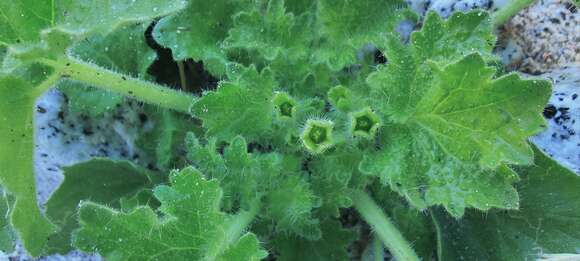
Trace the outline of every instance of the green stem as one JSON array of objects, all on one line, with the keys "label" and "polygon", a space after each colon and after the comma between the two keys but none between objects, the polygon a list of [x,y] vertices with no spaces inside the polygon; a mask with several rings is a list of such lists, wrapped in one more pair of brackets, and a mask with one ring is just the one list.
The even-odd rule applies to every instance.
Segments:
[{"label": "green stem", "polygon": [[228,240],[228,245],[232,244],[239,238],[249,225],[254,219],[258,213],[260,208],[260,200],[255,200],[248,211],[242,211],[235,216],[231,221],[226,231],[226,237]]},{"label": "green stem", "polygon": [[378,205],[363,191],[355,190],[351,192],[351,196],[354,206],[359,212],[365,221],[372,227],[375,232],[383,242],[392,255],[398,260],[412,261],[416,261],[420,260],[410,245],[400,232],[386,216]]},{"label": "green stem", "polygon": [[241,211],[237,215],[230,219],[225,230],[225,240],[218,246],[214,246],[209,250],[204,259],[205,260],[215,260],[221,253],[223,251],[236,242],[242,235],[250,224],[254,219],[258,213],[260,208],[260,200],[255,200],[247,211]]},{"label": "green stem", "polygon": [[61,76],[57,73],[54,73],[51,75],[45,80],[37,86],[34,89],[32,93],[33,93],[34,97],[38,97],[48,90],[48,89],[52,87],[57,83]]},{"label": "green stem", "polygon": [[442,243],[443,241],[442,234],[443,236],[442,231],[439,223],[435,216],[435,213],[431,210],[429,210],[429,213],[431,217],[432,221],[433,224],[436,230],[437,244],[437,260],[444,260],[443,255],[443,247]]},{"label": "green stem", "polygon": [[494,27],[500,26],[507,22],[510,18],[523,9],[532,4],[536,0],[513,0],[508,2],[506,5],[494,13],[492,15],[492,23]]},{"label": "green stem", "polygon": [[145,102],[158,105],[162,107],[188,113],[194,97],[176,90],[171,89],[151,82],[145,81],[122,74],[73,58],[66,58],[58,60],[42,60],[42,62],[50,66],[54,67],[59,76],[63,78],[67,78],[84,83]]},{"label": "green stem", "polygon": [[377,236],[376,233],[373,237],[371,244],[372,244],[373,252],[373,259],[376,261],[384,261],[384,249],[383,245],[381,241]]}]

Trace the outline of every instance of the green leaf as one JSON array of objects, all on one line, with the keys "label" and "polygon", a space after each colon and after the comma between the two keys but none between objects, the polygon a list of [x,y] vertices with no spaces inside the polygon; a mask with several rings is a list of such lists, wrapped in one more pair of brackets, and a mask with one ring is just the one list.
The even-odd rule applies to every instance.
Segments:
[{"label": "green leaf", "polygon": [[502,163],[521,164],[532,164],[533,152],[527,142],[527,137],[534,135],[543,130],[545,122],[541,113],[551,94],[551,90],[549,82],[541,80],[521,80],[517,74],[511,74],[492,80],[495,69],[486,66],[480,56],[473,54],[456,63],[436,71],[436,80],[429,90],[424,94],[416,109],[414,118],[419,126],[426,130],[448,153],[462,160],[478,160],[483,167],[496,167]]},{"label": "green leaf", "polygon": [[167,15],[182,9],[185,5],[185,1],[178,0],[162,1],[142,1],[122,0],[111,2],[103,2],[64,0],[44,0],[40,1],[22,0],[0,2],[0,44],[10,44],[22,42],[32,42],[40,40],[40,31],[54,26],[66,31],[76,34],[85,34],[91,32],[99,32],[104,33],[112,31],[118,26],[132,22],[147,21],[153,18]]},{"label": "green leaf", "polygon": [[187,168],[181,171],[172,172],[170,178],[172,186],[160,186],[155,189],[155,195],[161,203],[160,211],[164,215],[160,218],[150,207],[139,207],[128,213],[119,212],[107,207],[88,202],[81,204],[79,216],[82,228],[73,235],[74,245],[85,251],[97,251],[108,260],[140,260],[155,257],[169,260],[200,260],[205,258],[219,260],[258,260],[268,255],[260,247],[255,235],[248,233],[239,238],[229,238],[225,230],[231,217],[219,211],[219,207],[222,194],[217,181],[213,180],[208,181],[203,178],[201,173],[193,168]]},{"label": "green leaf", "polygon": [[351,177],[358,172],[358,165],[364,155],[361,151],[354,149],[350,149],[340,148],[340,149],[313,160],[310,164],[309,168],[313,173],[311,183],[312,181],[313,190],[322,201],[322,205],[317,211],[322,217],[329,216],[339,218],[339,208],[347,208],[353,205],[349,196],[350,193],[349,188]]},{"label": "green leaf", "polygon": [[[150,48],[145,41],[145,31],[148,25],[142,24],[137,25],[130,25],[122,27],[106,35],[95,35],[84,40],[78,43],[71,48],[71,53],[75,56],[83,60],[91,61],[97,65],[110,69],[121,72],[134,77],[145,79],[149,78],[147,74],[147,70],[157,57],[156,53]],[[72,112],[80,113],[81,112],[87,113],[91,116],[95,116],[115,109],[117,104],[121,103],[124,99],[122,95],[113,93],[77,82],[69,81],[64,81],[57,87],[69,97],[69,107]]]},{"label": "green leaf", "polygon": [[404,1],[396,0],[361,0],[357,1],[345,0],[336,1],[334,0],[323,0],[318,3],[318,11],[317,16],[321,34],[323,38],[320,45],[320,49],[315,53],[318,61],[325,63],[335,70],[340,70],[346,65],[356,62],[356,52],[367,44],[373,44],[378,45],[382,40],[384,33],[393,32],[398,23],[407,18],[414,18],[413,13],[407,9]]},{"label": "green leaf", "polygon": [[33,107],[38,90],[25,81],[13,76],[0,76],[0,116],[0,153],[0,180],[5,190],[14,196],[15,201],[12,207],[10,221],[15,230],[18,234],[27,250],[31,255],[36,256],[42,253],[46,240],[55,228],[40,211],[37,205],[35,183],[32,160],[33,152]]},{"label": "green leaf", "polygon": [[473,163],[459,161],[445,152],[428,133],[419,129],[410,129],[406,127],[393,125],[384,127],[389,131],[384,133],[381,143],[388,144],[385,148],[374,154],[367,154],[360,165],[360,169],[363,173],[379,177],[383,184],[388,185],[407,199],[412,206],[422,209],[432,205],[441,204],[453,215],[457,217],[462,216],[466,207],[472,207],[485,210],[495,207],[499,208],[514,209],[518,208],[518,194],[512,184],[518,180],[517,174],[507,167],[503,165],[496,170],[484,169]]},{"label": "green leaf", "polygon": [[354,239],[356,235],[353,231],[342,228],[341,224],[337,221],[331,220],[321,223],[322,234],[322,238],[315,240],[306,240],[290,235],[278,234],[274,239],[272,243],[274,247],[279,253],[277,260],[282,261],[288,261],[299,260],[308,261],[345,260],[343,261],[351,260],[347,251],[347,248]]},{"label": "green leaf", "polygon": [[[484,210],[494,207],[510,209],[517,208],[517,194],[511,184],[517,180],[517,175],[503,164],[532,164],[533,153],[526,139],[542,130],[545,123],[541,113],[550,95],[550,83],[540,80],[522,80],[515,73],[493,79],[495,69],[486,66],[480,54],[472,53],[453,63],[440,63],[436,59],[450,59],[457,55],[444,50],[435,52],[439,47],[425,46],[425,41],[412,41],[412,46],[404,46],[395,37],[390,37],[385,45],[390,62],[366,79],[371,88],[372,101],[390,124],[384,127],[383,144],[388,144],[377,155],[367,157],[361,166],[364,172],[380,177],[383,182],[409,199],[412,205],[421,209],[434,204],[441,204],[456,217],[462,216],[465,207],[473,207]],[[485,45],[468,37],[452,37],[447,42],[452,45],[466,44],[462,48],[472,48],[489,55]],[[456,17],[446,25],[452,35],[456,35],[464,19],[467,29],[472,28],[473,13]],[[424,34],[436,27],[432,24],[425,24]],[[438,19],[433,18],[427,22],[443,26]]]},{"label": "green leaf", "polygon": [[46,204],[46,215],[61,229],[51,237],[48,245],[50,252],[66,253],[72,249],[70,236],[72,231],[78,227],[77,214],[77,208],[80,202],[86,200],[116,208],[120,207],[119,200],[124,197],[131,197],[137,194],[145,188],[151,188],[162,181],[163,177],[126,161],[118,161],[97,158],[68,167],[63,168],[64,172],[64,181],[54,193]]},{"label": "green leaf", "polygon": [[217,91],[206,92],[202,97],[195,101],[191,109],[192,115],[203,120],[203,125],[207,130],[206,135],[216,138],[219,141],[226,141],[231,139],[237,135],[241,135],[250,141],[256,140],[265,134],[271,129],[272,119],[274,108],[272,101],[274,88],[278,86],[273,78],[272,73],[268,70],[264,70],[260,73],[252,66],[248,68],[242,68],[232,80],[220,82]]},{"label": "green leaf", "polygon": [[307,42],[304,34],[304,30],[299,31],[298,29],[305,29],[300,26],[295,26],[296,21],[293,14],[285,12],[284,0],[273,0],[271,1],[266,1],[265,7],[257,7],[250,11],[242,12],[236,15],[234,19],[234,25],[230,31],[228,37],[224,40],[223,47],[227,49],[244,49],[252,52],[256,52],[266,60],[271,61],[281,56],[285,59],[293,59],[289,57],[304,56],[307,50],[306,47]]},{"label": "green leaf", "polygon": [[468,212],[463,219],[457,221],[446,217],[443,212],[435,215],[438,222],[442,248],[439,254],[439,260],[455,260],[459,257],[477,257],[483,260],[515,260],[538,259],[544,254],[571,253],[577,253],[580,242],[580,203],[578,199],[580,195],[580,178],[569,170],[561,166],[540,151],[535,149],[535,165],[516,169],[523,178],[518,187],[522,199],[520,210],[508,211],[491,211],[484,214],[474,211]]},{"label": "green leaf", "polygon": [[61,29],[72,32],[76,34],[96,33],[108,33],[120,26],[131,23],[149,21],[157,17],[161,17],[179,11],[185,7],[187,1],[177,0],[164,0],[144,1],[122,0],[107,2],[103,2],[85,1],[81,2],[73,0],[59,0],[51,5],[46,4],[44,8],[52,7],[53,16],[55,17],[57,26]]},{"label": "green leaf", "polygon": [[16,43],[36,41],[40,39],[39,31],[55,24],[55,18],[51,4],[54,0],[43,0],[39,1],[31,0],[16,0],[14,1],[2,1],[0,4],[0,45],[7,45]]},{"label": "green leaf", "polygon": [[466,55],[478,51],[487,59],[492,57],[491,52],[495,44],[496,40],[488,13],[481,11],[472,11],[467,13],[457,12],[452,15],[445,22],[436,12],[432,11],[427,14],[422,29],[411,34],[415,61],[424,61],[428,59],[434,61],[441,63],[449,63],[461,58]]},{"label": "green leaf", "polygon": [[442,66],[462,58],[467,54],[477,52],[486,57],[491,56],[491,52],[494,42],[493,28],[491,26],[488,14],[480,11],[476,11],[465,14],[461,13],[455,13],[445,22],[434,12],[429,13],[421,30],[414,32],[411,37],[410,45],[403,45],[400,41],[398,36],[387,35],[384,40],[379,46],[383,50],[389,61],[387,66],[380,68],[379,72],[371,74],[367,81],[372,86],[371,97],[375,97],[376,104],[381,106],[380,110],[396,121],[405,121],[413,114],[413,110],[425,91],[430,88],[432,77],[429,63],[435,62]]},{"label": "green leaf", "polygon": [[318,240],[321,236],[319,220],[313,217],[312,211],[321,205],[320,201],[314,194],[306,180],[294,173],[293,176],[289,176],[281,180],[276,188],[271,188],[265,198],[266,215],[276,221],[276,228],[278,233],[286,233],[291,232],[311,240]]},{"label": "green leaf", "polygon": [[227,33],[233,24],[233,16],[237,13],[242,10],[247,1],[240,1],[218,0],[214,1],[196,0],[192,0],[187,7],[183,11],[171,16],[166,17],[160,20],[154,28],[153,35],[156,41],[162,45],[171,49],[174,59],[179,61],[191,58],[197,61],[203,61],[205,66],[212,74],[219,75],[224,75],[226,70],[227,57],[221,48],[221,42],[227,37]]}]

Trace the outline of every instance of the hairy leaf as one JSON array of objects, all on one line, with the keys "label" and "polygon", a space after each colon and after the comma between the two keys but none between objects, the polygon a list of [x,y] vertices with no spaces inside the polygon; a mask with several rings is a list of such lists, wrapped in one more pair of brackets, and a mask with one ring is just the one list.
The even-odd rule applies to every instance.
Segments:
[{"label": "hairy leaf", "polygon": [[205,93],[202,97],[195,101],[191,109],[192,115],[203,120],[203,125],[207,130],[206,135],[214,137],[219,141],[226,141],[231,139],[237,135],[242,135],[248,140],[253,141],[265,134],[271,129],[273,109],[273,91],[277,84],[274,80],[272,73],[268,70],[264,70],[259,74],[253,66],[248,68],[242,68],[230,81],[220,82],[217,90]]},{"label": "hairy leaf", "polygon": [[336,70],[342,69],[345,65],[354,63],[356,59],[356,52],[367,44],[379,44],[382,38],[385,33],[393,32],[398,23],[406,18],[413,18],[411,11],[407,10],[404,1],[396,0],[361,0],[357,1],[345,0],[336,1],[330,0],[323,0],[318,3],[318,11],[317,16],[321,33],[324,37],[321,43],[320,49],[316,52],[317,60],[327,63],[330,67]]},{"label": "hairy leaf", "polygon": [[181,171],[172,172],[170,178],[171,186],[158,186],[155,190],[155,195],[161,203],[160,210],[164,216],[160,217],[149,207],[139,207],[128,213],[119,212],[107,207],[88,202],[81,204],[79,216],[82,227],[73,236],[74,244],[82,250],[91,252],[96,251],[109,260],[141,260],[156,257],[161,259],[180,260],[200,260],[206,258],[213,260],[258,260],[265,257],[266,253],[260,248],[258,240],[254,234],[248,233],[239,238],[228,238],[229,234],[225,231],[231,217],[219,211],[219,207],[222,194],[217,181],[213,180],[208,181],[203,178],[201,173],[193,168],[187,168]]},{"label": "hairy leaf", "polygon": [[49,246],[49,251],[53,252],[66,253],[72,249],[70,237],[72,231],[78,227],[77,214],[77,208],[80,202],[86,200],[116,208],[120,207],[119,200],[124,197],[132,197],[144,189],[151,188],[156,184],[161,182],[163,178],[159,175],[137,166],[127,161],[118,161],[97,158],[68,167],[64,167],[64,181],[54,193],[46,204],[46,215],[60,228],[59,232],[50,237]]},{"label": "hairy leaf", "polygon": [[[485,39],[490,38],[489,22],[483,13],[475,13],[456,15],[445,22],[431,14],[420,32],[413,34],[411,45],[405,46],[395,37],[389,37],[385,45],[389,63],[366,79],[371,88],[371,100],[390,124],[383,127],[385,131],[381,142],[385,146],[374,155],[368,155],[360,165],[363,172],[380,177],[383,182],[408,199],[414,207],[423,208],[431,205],[440,204],[456,217],[461,216],[467,206],[485,210],[493,207],[511,209],[517,208],[518,196],[512,185],[519,178],[505,164],[532,164],[533,153],[526,139],[542,130],[545,122],[540,114],[550,95],[550,86],[548,82],[539,80],[522,80],[515,73],[493,78],[495,71],[492,67],[487,67],[482,56],[490,55],[489,43]],[[460,50],[480,51],[460,58],[464,52]],[[447,45],[456,47],[447,49]]]}]

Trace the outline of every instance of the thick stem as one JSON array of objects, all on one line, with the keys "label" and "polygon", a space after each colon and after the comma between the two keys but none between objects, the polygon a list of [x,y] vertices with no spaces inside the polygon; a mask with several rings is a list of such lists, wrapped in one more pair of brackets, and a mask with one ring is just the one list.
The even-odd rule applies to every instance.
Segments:
[{"label": "thick stem", "polygon": [[494,27],[500,26],[507,22],[510,18],[523,9],[532,4],[536,0],[513,0],[508,2],[506,5],[494,13],[492,15],[492,23]]},{"label": "thick stem", "polygon": [[50,88],[54,86],[60,79],[61,76],[57,73],[54,73],[51,75],[45,80],[37,86],[34,88],[33,93],[34,97],[38,97],[40,96]]},{"label": "thick stem", "polygon": [[42,62],[55,68],[60,77],[67,78],[81,82],[129,97],[148,103],[155,104],[165,108],[171,109],[188,113],[194,97],[176,90],[161,86],[151,82],[141,80],[87,63],[73,58],[65,58],[58,60],[42,60]]},{"label": "thick stem", "polygon": [[393,256],[398,260],[412,261],[416,261],[420,260],[410,245],[400,232],[385,215],[380,207],[363,191],[354,190],[350,193],[355,207],[359,212],[365,221],[372,227],[374,231],[379,237]]}]

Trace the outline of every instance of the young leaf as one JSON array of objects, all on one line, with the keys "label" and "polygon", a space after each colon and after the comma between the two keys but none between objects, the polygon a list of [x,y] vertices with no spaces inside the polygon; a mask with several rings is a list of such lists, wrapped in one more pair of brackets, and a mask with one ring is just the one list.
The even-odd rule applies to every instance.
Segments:
[{"label": "young leaf", "polygon": [[109,260],[135,260],[148,259],[154,257],[170,260],[199,260],[203,259],[214,260],[259,260],[268,254],[260,248],[258,240],[254,234],[247,233],[239,238],[230,238],[231,234],[225,232],[233,217],[218,211],[222,194],[217,181],[213,180],[208,181],[203,178],[201,173],[193,168],[187,168],[177,172],[172,172],[170,178],[172,186],[160,186],[155,189],[155,195],[161,203],[160,210],[164,216],[160,218],[150,207],[139,207],[128,213],[119,212],[107,207],[88,202],[81,204],[79,216],[82,227],[73,235],[74,245],[85,251],[96,251]]},{"label": "young leaf", "polygon": [[135,195],[146,188],[151,188],[162,181],[164,178],[157,174],[135,165],[127,161],[117,161],[97,158],[68,167],[64,167],[64,181],[54,193],[46,204],[46,215],[60,228],[59,232],[51,236],[48,246],[50,252],[66,253],[72,249],[70,240],[71,232],[78,227],[77,214],[77,208],[79,203],[86,200],[116,208],[120,207],[119,200],[123,197],[130,197]]},{"label": "young leaf", "polygon": [[283,55],[287,59],[289,55],[296,56],[302,55],[306,50],[304,41],[300,42],[304,36],[300,35],[300,32],[295,32],[294,22],[294,14],[285,13],[284,0],[274,0],[272,1],[264,1],[268,3],[263,12],[257,7],[250,11],[240,13],[235,16],[233,28],[229,32],[228,37],[224,40],[223,47],[227,49],[243,49],[254,52],[258,52],[262,58],[270,61],[276,59],[279,55]]},{"label": "young leaf", "polygon": [[34,88],[27,82],[13,76],[0,76],[0,116],[0,153],[0,181],[5,190],[14,196],[14,203],[12,207],[10,220],[12,225],[29,253],[34,256],[41,254],[48,237],[55,229],[54,225],[42,214],[37,206],[35,183],[32,160],[33,150],[33,108],[37,92],[39,87]]},{"label": "young leaf", "polygon": [[576,199],[580,198],[580,178],[572,172],[556,163],[542,152],[535,149],[535,162],[533,166],[521,167],[517,169],[523,178],[518,187],[522,199],[520,210],[514,211],[493,211],[484,214],[473,211],[468,212],[463,219],[458,221],[447,218],[443,212],[435,215],[438,224],[442,247],[439,256],[439,260],[455,260],[459,257],[476,257],[486,260],[520,260],[540,258],[543,254],[576,253],[580,244],[580,202]]},{"label": "young leaf", "polygon": [[227,141],[233,138],[237,135],[241,135],[250,141],[256,140],[268,132],[271,128],[274,107],[272,102],[273,92],[277,85],[270,70],[264,70],[259,74],[254,66],[247,68],[242,68],[233,79],[219,83],[218,90],[206,93],[194,103],[191,109],[192,115],[203,120],[203,125],[207,130],[206,135],[216,138],[219,141]]},{"label": "young leaf", "polygon": [[335,70],[341,70],[345,65],[354,63],[356,60],[356,52],[367,44],[379,44],[382,39],[382,35],[389,32],[393,32],[398,23],[407,18],[413,18],[414,16],[410,10],[406,9],[404,1],[396,0],[361,0],[357,1],[343,0],[338,1],[330,0],[323,0],[318,3],[318,9],[317,16],[320,27],[321,35],[324,37],[319,50],[316,51],[317,60],[326,64]]},{"label": "young leaf", "polygon": [[266,216],[272,219],[276,222],[276,228],[278,233],[286,233],[290,232],[298,235],[310,240],[316,240],[320,239],[321,235],[319,220],[312,216],[312,210],[320,206],[320,200],[314,194],[309,185],[304,178],[297,176],[295,172],[294,174],[281,180],[276,188],[271,188],[265,198]]},{"label": "young leaf", "polygon": [[428,59],[440,63],[449,63],[475,51],[479,52],[486,58],[490,58],[496,40],[488,13],[480,11],[473,11],[468,13],[456,12],[446,22],[435,12],[429,12],[426,17],[422,29],[412,33],[412,43],[416,61],[424,61]]},{"label": "young leaf", "polygon": [[317,211],[318,215],[324,217],[330,216],[335,218],[339,217],[339,209],[350,207],[352,203],[349,195],[351,186],[351,177],[358,174],[358,165],[364,154],[359,150],[341,148],[333,152],[326,154],[322,157],[317,157],[310,163],[309,167],[312,171],[312,181],[313,190],[317,196],[321,198],[322,202],[321,206]]}]

